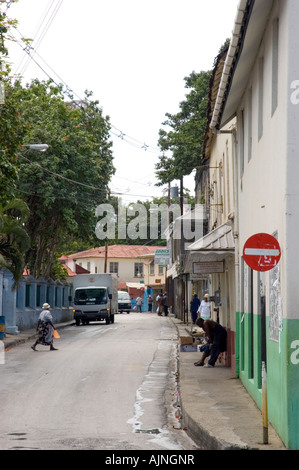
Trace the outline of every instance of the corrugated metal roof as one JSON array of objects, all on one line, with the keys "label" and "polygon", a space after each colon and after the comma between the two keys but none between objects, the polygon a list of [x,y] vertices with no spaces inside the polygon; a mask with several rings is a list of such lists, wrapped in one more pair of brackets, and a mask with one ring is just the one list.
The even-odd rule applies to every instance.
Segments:
[{"label": "corrugated metal roof", "polygon": [[224,66],[213,116],[210,125],[212,129],[219,129],[231,120],[235,115],[248,82],[248,78],[250,74],[257,55],[269,16],[271,10],[273,6],[273,0],[240,0],[234,28],[229,49]]},{"label": "corrugated metal roof", "polygon": [[193,263],[200,262],[208,262],[221,261],[228,257],[234,255],[235,244],[231,225],[228,223],[220,226],[192,244],[186,249],[186,256],[184,266],[184,271],[187,273],[193,273]]},{"label": "corrugated metal roof", "polygon": [[220,251],[227,250],[234,251],[235,246],[232,232],[232,228],[230,224],[225,224],[218,227],[203,237],[192,244],[188,246],[187,251],[208,250],[222,250]]}]

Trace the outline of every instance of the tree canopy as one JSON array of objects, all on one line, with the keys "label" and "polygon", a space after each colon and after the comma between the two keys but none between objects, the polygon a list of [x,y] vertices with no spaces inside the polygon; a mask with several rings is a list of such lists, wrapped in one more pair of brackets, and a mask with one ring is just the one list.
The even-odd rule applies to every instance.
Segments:
[{"label": "tree canopy", "polygon": [[103,117],[97,102],[90,101],[90,94],[86,92],[86,99],[80,103],[64,101],[61,89],[50,82],[40,82],[36,80],[25,88],[21,87],[19,83],[15,85],[15,92],[18,96],[21,118],[25,123],[27,132],[24,140],[23,149],[27,144],[40,142],[48,144],[48,150],[44,153],[31,150],[19,152],[18,157],[19,174],[17,187],[19,193],[28,204],[31,213],[25,225],[31,240],[31,246],[26,256],[26,262],[32,274],[37,277],[42,276],[46,277],[51,275],[51,268],[57,252],[63,243],[66,244],[68,239],[90,240],[94,238],[95,216],[95,207],[106,200],[109,194],[108,183],[115,170],[112,161],[111,143],[109,141],[109,119]]},{"label": "tree canopy", "polygon": [[211,71],[197,73],[193,71],[189,76],[185,78],[185,87],[191,91],[186,95],[186,99],[179,104],[180,110],[177,114],[166,113],[167,120],[161,124],[166,127],[160,129],[158,144],[162,152],[159,161],[156,165],[156,175],[159,181],[157,185],[162,185],[171,181],[180,179],[183,175],[189,175],[194,168],[198,165],[203,147],[203,141],[207,119],[207,107],[209,80],[211,75]]},{"label": "tree canopy", "polygon": [[[23,88],[21,81],[12,82],[8,77],[5,81],[5,105],[1,105],[1,144],[5,150],[1,152],[0,172],[4,183],[1,188],[1,201],[4,203],[16,197],[23,200],[28,206],[29,214],[24,226],[30,238],[30,247],[27,251],[25,261],[32,275],[50,277],[56,254],[62,246],[67,246],[69,240],[95,241],[94,229],[96,224],[95,207],[106,200],[109,195],[108,184],[115,170],[113,165],[112,144],[109,139],[110,126],[108,117],[104,117],[97,101],[91,101],[91,93],[86,92],[84,101],[78,102],[65,102],[61,87],[54,84],[50,81],[42,82],[35,80]],[[42,153],[30,149],[28,145],[37,143],[48,144],[48,150]]]}]

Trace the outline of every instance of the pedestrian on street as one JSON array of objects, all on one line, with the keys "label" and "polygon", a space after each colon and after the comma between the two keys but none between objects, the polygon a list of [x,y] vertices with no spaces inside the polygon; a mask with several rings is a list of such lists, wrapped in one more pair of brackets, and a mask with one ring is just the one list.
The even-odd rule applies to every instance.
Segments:
[{"label": "pedestrian on street", "polygon": [[200,306],[200,300],[197,295],[198,294],[194,294],[193,298],[191,302],[191,312],[192,320],[193,324],[195,324],[197,317],[197,313]]},{"label": "pedestrian on street", "polygon": [[167,316],[168,316],[168,296],[166,291],[163,296],[163,301],[164,311],[164,315]]},{"label": "pedestrian on street", "polygon": [[207,294],[204,295],[204,300],[202,300],[198,309],[198,313],[201,315],[199,316],[205,320],[210,319],[211,319],[211,304],[209,301],[209,295]]},{"label": "pedestrian on street", "polygon": [[152,308],[153,300],[151,296],[152,295],[148,295],[148,311],[151,312],[152,312]]},{"label": "pedestrian on street", "polygon": [[[208,362],[204,367],[214,367],[217,360],[221,352],[226,351],[226,345],[227,333],[224,327],[218,323],[212,320],[205,320],[200,317],[196,321],[197,325],[204,330],[209,346],[210,352],[210,358]],[[194,364],[197,365],[204,365],[202,364]]]},{"label": "pedestrian on street", "polygon": [[137,311],[140,312],[141,312],[142,300],[142,299],[139,295],[136,299],[136,303]]},{"label": "pedestrian on street", "polygon": [[157,308],[157,312],[158,316],[162,316],[163,310],[164,310],[163,305],[163,298],[162,294],[158,294],[157,299],[156,297],[157,306],[158,304]]},{"label": "pedestrian on street", "polygon": [[48,303],[44,303],[42,308],[43,308],[39,316],[38,324],[36,329],[38,333],[38,338],[35,343],[31,347],[35,352],[37,344],[45,345],[46,346],[50,346],[50,351],[57,350],[53,345],[53,334],[55,327],[53,324],[53,320],[52,316],[50,312],[50,306]]}]

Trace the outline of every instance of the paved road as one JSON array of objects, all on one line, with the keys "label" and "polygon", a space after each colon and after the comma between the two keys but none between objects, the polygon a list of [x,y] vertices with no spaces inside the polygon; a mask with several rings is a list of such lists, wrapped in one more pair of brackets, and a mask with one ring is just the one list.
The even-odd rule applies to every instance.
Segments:
[{"label": "paved road", "polygon": [[107,325],[101,322],[79,327],[70,326],[60,331],[61,338],[54,343],[60,350],[50,352],[48,347],[37,346],[38,352],[31,351],[29,343],[19,345],[6,353],[4,365],[0,365],[1,371],[0,391],[1,401],[0,449],[56,449],[75,450],[79,449],[126,450],[193,450],[197,448],[182,429],[176,429],[181,426],[176,418],[177,408],[177,367],[176,331],[171,321],[152,313],[135,313],[116,315],[114,324]]}]

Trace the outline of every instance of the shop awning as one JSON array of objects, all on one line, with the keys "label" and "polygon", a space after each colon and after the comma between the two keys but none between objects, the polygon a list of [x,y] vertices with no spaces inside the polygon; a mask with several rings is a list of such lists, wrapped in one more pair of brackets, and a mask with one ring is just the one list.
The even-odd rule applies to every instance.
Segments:
[{"label": "shop awning", "polygon": [[143,283],[137,283],[131,282],[127,282],[126,285],[128,288],[141,289],[145,289],[146,287],[147,286]]},{"label": "shop awning", "polygon": [[211,272],[214,272],[212,263],[222,261],[227,257],[233,255],[235,248],[231,224],[225,224],[218,227],[206,235],[189,246],[186,250],[186,255],[184,269],[184,273],[194,273],[193,267],[193,263],[211,263]]}]

